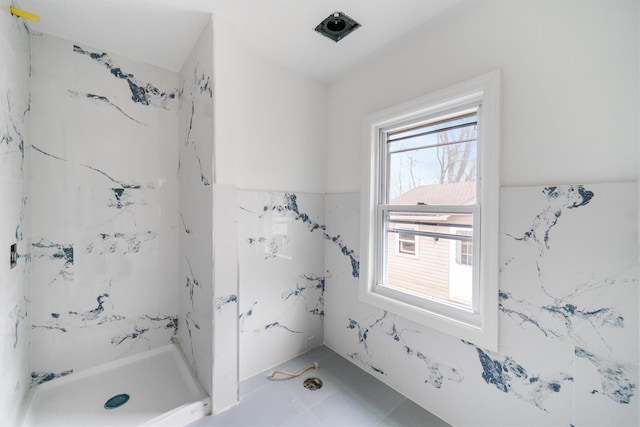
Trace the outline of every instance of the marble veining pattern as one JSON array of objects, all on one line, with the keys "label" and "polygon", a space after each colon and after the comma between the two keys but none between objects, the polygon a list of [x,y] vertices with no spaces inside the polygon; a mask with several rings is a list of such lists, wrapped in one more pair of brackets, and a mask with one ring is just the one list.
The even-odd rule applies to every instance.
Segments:
[{"label": "marble veining pattern", "polygon": [[[31,101],[30,32],[23,20],[4,11],[0,15],[0,63],[2,67],[0,74],[0,198],[0,232],[3,258],[0,264],[0,282],[2,286],[2,296],[0,300],[0,388],[0,418],[5,425],[19,425],[18,417],[22,402],[28,391],[30,383],[30,368],[28,363],[30,351],[29,325],[31,321],[32,311],[30,290],[31,219],[30,211],[31,189],[30,157],[31,131]],[[14,268],[9,268],[9,244],[17,244],[17,262]],[[3,2],[3,9],[7,8],[13,2]]]},{"label": "marble veining pattern", "polygon": [[49,287],[59,279],[67,281],[73,280],[73,275],[74,253],[73,245],[69,244],[52,242],[41,237],[37,242],[32,243],[32,250],[31,255],[33,259],[40,263],[44,261],[53,266],[53,268],[58,270],[48,283]]},{"label": "marble veining pattern", "polygon": [[550,301],[549,305],[535,306],[522,299],[516,299],[508,292],[501,291],[499,295],[500,303],[499,307],[500,311],[523,326],[530,325],[546,337],[572,341],[579,345],[584,345],[597,339],[604,347],[611,351],[603,334],[607,328],[624,328],[624,317],[615,311],[613,307],[582,308],[563,300]]},{"label": "marble veining pattern", "polygon": [[238,195],[238,228],[240,293],[238,321],[240,334],[240,377],[246,377],[309,348],[322,340],[325,314],[325,284],[328,273],[324,269],[324,246],[326,233],[322,220],[324,213],[323,197],[319,195],[258,191],[241,191]]},{"label": "marble veining pattern", "polygon": [[349,357],[357,360],[376,374],[387,375],[386,370],[378,361],[377,350],[372,350],[369,339],[373,334],[375,343],[382,342],[395,345],[394,351],[400,352],[410,359],[418,360],[423,363],[426,370],[424,374],[425,378],[423,382],[429,384],[438,390],[447,381],[459,383],[465,379],[462,371],[443,362],[438,362],[421,350],[417,350],[415,344],[410,344],[403,336],[407,333],[415,335],[421,333],[417,330],[399,326],[400,321],[397,316],[393,315],[386,311],[381,311],[379,315],[359,321],[349,318],[347,328],[357,332],[357,341],[363,351],[348,353]]},{"label": "marble veining pattern", "polygon": [[232,295],[224,296],[216,298],[216,310],[219,311],[230,304],[239,302],[238,301],[238,299],[237,295],[233,294]]},{"label": "marble veining pattern", "polygon": [[538,254],[541,258],[550,247],[549,242],[552,228],[556,226],[564,210],[577,208],[587,205],[595,194],[581,185],[553,186],[545,187],[542,191],[544,198],[545,204],[542,210],[535,216],[530,229],[517,236],[506,233],[506,235],[511,237],[516,240],[525,242],[530,241],[538,248]]},{"label": "marble veining pattern", "polygon": [[[638,243],[611,229],[601,230],[591,226],[604,220],[632,233],[636,225],[618,212],[624,212],[626,203],[635,209],[635,199],[628,196],[635,188],[626,184],[594,184],[550,186],[539,189],[534,188],[505,190],[506,200],[503,214],[510,215],[503,223],[501,282],[499,297],[499,307],[503,321],[510,322],[523,333],[574,345],[576,358],[582,358],[593,364],[601,386],[592,395],[601,393],[620,404],[636,401],[637,375],[632,375],[628,364],[614,359],[638,360],[637,350],[628,345],[628,339],[638,334],[637,307],[638,271],[634,266]],[[547,412],[546,400],[554,393],[563,393],[562,382],[584,383],[585,370],[575,368],[576,374],[558,373],[543,379],[529,373],[510,357],[476,349],[483,368],[483,380]],[[599,405],[595,402],[581,403],[588,397],[575,388],[575,400],[581,405]],[[612,205],[618,205],[621,210],[611,213]],[[510,210],[518,204],[518,210]],[[527,217],[532,219],[526,226]]]},{"label": "marble veining pattern", "polygon": [[20,103],[16,98],[11,88],[7,88],[2,94],[5,99],[4,104],[3,113],[5,127],[0,129],[0,160],[4,163],[12,178],[19,178],[24,175],[25,161],[25,125],[30,109],[30,104],[28,101],[23,108]]},{"label": "marble veining pattern", "polygon": [[14,307],[9,313],[8,317],[13,323],[13,336],[14,334],[13,348],[17,349],[20,339],[20,326],[23,321],[28,318],[28,314],[29,300],[25,297],[22,298],[24,299],[14,306]]},{"label": "marble veining pattern", "polygon": [[582,348],[576,347],[575,352],[576,356],[587,360],[593,364],[600,376],[601,388],[592,390],[590,394],[603,394],[616,403],[625,404],[629,404],[636,393],[637,385],[636,381],[638,376],[637,370],[625,364],[611,361],[598,356]]},{"label": "marble veining pattern", "polygon": [[525,367],[519,364],[510,356],[504,356],[482,349],[471,344],[476,349],[480,363],[482,367],[482,377],[487,384],[493,385],[500,391],[513,394],[520,399],[525,401],[545,411],[547,411],[543,404],[549,398],[551,394],[561,392],[565,382],[574,382],[574,377],[566,373],[559,373],[552,378],[543,378],[539,375],[530,374]]},{"label": "marble veining pattern", "polygon": [[30,157],[33,181],[32,217],[32,237],[29,247],[32,256],[31,341],[31,366],[37,382],[62,373],[67,374],[176,341],[178,305],[171,290],[178,286],[178,265],[177,236],[179,221],[177,210],[177,150],[157,148],[177,146],[177,74],[113,54],[99,51],[45,34],[32,38],[33,94],[33,141],[26,153]]},{"label": "marble veining pattern", "polygon": [[[139,189],[143,188],[142,184],[132,183],[127,183],[114,178],[112,176],[101,170],[92,166],[80,163],[76,165],[93,171],[103,176],[113,183],[119,185],[122,190]],[[32,148],[37,152],[51,158],[65,162],[69,162],[69,160],[49,153],[42,149],[32,144]],[[149,183],[144,187],[151,189],[155,188],[154,183]],[[117,202],[112,206],[117,208],[122,207]],[[122,191],[115,197],[117,198],[122,197]],[[114,191],[117,189],[111,189]]]},{"label": "marble veining pattern", "polygon": [[75,99],[86,99],[98,104],[104,104],[115,109],[120,113],[129,119],[139,124],[146,125],[139,121],[125,112],[122,108],[112,102],[108,97],[100,95],[89,93],[85,93],[79,92],[72,90],[68,90],[69,96]]},{"label": "marble veining pattern", "polygon": [[[327,226],[313,220],[308,213],[300,212],[298,205],[298,196],[294,193],[281,193],[274,196],[270,203],[264,206],[262,210],[264,215],[270,212],[275,212],[279,214],[291,216],[295,221],[299,221],[306,225],[310,232],[319,231],[325,239],[335,245],[343,255],[349,258],[352,270],[352,274],[354,278],[358,278],[360,265],[359,260],[353,249],[346,245],[340,235],[332,235],[327,232]],[[279,243],[272,239],[269,243],[270,250],[268,257],[275,257],[279,250]],[[248,240],[251,245],[257,240],[261,242],[267,241],[264,237],[251,238]]]},{"label": "marble veining pattern", "polygon": [[[199,115],[204,111],[209,111],[207,104],[210,103],[213,97],[211,76],[207,75],[200,70],[200,64],[196,63],[193,69],[193,74],[189,83],[184,80],[180,96],[182,103],[188,105],[180,107],[186,112],[187,116],[185,121],[184,140],[184,146],[191,150],[196,162],[200,180],[203,186],[210,186],[212,179],[210,171],[212,163],[205,157],[209,150],[203,151],[205,147],[209,148],[210,141],[202,137],[201,133],[203,129],[195,128],[206,123]],[[183,161],[179,158],[178,170],[181,171]],[[185,92],[188,86],[189,91]],[[205,99],[203,102],[203,95]]]},{"label": "marble veining pattern", "polygon": [[169,109],[168,105],[171,100],[175,99],[177,90],[169,91],[163,91],[152,84],[143,81],[137,78],[131,73],[126,72],[116,65],[107,53],[94,51],[74,45],[72,50],[79,54],[87,56],[97,63],[102,65],[107,68],[112,76],[126,81],[129,87],[131,94],[131,99],[136,103],[148,106],[148,105],[165,109]]},{"label": "marble veining pattern", "polygon": [[[637,232],[637,185],[633,183],[508,187],[501,190],[500,231],[500,288],[498,296],[500,315],[500,347],[494,351],[463,342],[359,302],[357,295],[357,281],[339,258],[332,256],[331,243],[327,242],[329,280],[325,297],[332,310],[325,338],[327,344],[426,407],[441,412],[443,418],[456,425],[475,425],[476,421],[447,402],[469,401],[474,415],[489,425],[636,425],[640,422],[638,383],[640,379],[638,337],[640,333],[638,317],[640,296]],[[327,229],[343,231],[346,246],[357,244],[359,194],[351,195],[328,195]],[[285,211],[295,212],[296,208],[283,203]]]},{"label": "marble veining pattern", "polygon": [[89,254],[93,253],[98,255],[111,254],[120,254],[125,255],[131,253],[139,253],[143,248],[143,243],[157,239],[158,233],[151,231],[144,231],[136,233],[100,233],[95,240],[88,244],[85,249],[85,253]]},{"label": "marble veining pattern", "polygon": [[215,390],[213,388],[214,316],[237,303],[238,296],[225,293],[214,295],[214,277],[220,266],[214,266],[213,213],[217,202],[214,198],[213,113],[213,86],[212,29],[209,24],[204,30],[186,59],[179,73],[178,110],[178,156],[176,163],[179,187],[178,216],[179,245],[178,318],[179,326],[177,338],[191,368],[200,382],[213,399]]}]

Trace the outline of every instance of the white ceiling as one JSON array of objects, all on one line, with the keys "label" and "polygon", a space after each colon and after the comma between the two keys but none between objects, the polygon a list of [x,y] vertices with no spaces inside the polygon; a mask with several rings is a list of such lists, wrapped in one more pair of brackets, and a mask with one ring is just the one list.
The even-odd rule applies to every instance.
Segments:
[{"label": "white ceiling", "polygon": [[[329,81],[351,66],[389,44],[397,41],[410,32],[429,23],[445,12],[476,0],[47,0],[20,0],[16,6],[39,15],[42,21],[29,23],[32,30],[59,36],[95,48],[120,54],[173,71],[178,71],[211,14],[224,18],[234,26],[239,44],[246,49],[317,80]],[[314,29],[316,25],[334,11],[341,11],[358,21],[363,26],[337,43],[316,33]]]}]

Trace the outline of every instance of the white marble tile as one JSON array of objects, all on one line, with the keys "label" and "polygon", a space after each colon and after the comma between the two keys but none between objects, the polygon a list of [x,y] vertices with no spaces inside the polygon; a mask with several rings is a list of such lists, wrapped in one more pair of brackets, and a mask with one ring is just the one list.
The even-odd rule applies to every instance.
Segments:
[{"label": "white marble tile", "polygon": [[[358,297],[357,280],[329,240],[325,246],[327,278],[325,339],[327,344],[374,375],[454,425],[637,425],[638,338],[637,201],[635,184],[623,183],[544,187],[503,188],[501,210],[500,343],[499,352],[490,352],[360,303]],[[327,234],[339,234],[345,245],[357,247],[359,224],[359,195],[327,195]],[[463,402],[466,411],[458,410]]]},{"label": "white marble tile", "polygon": [[628,426],[635,426],[640,424],[640,407],[638,395],[638,379],[640,375],[638,365],[623,363],[605,358],[578,347],[575,351],[576,391],[576,425],[593,426],[605,425]]},{"label": "white marble tile", "polygon": [[177,150],[178,191],[179,195],[178,212],[179,271],[178,288],[179,319],[180,327],[178,331],[179,343],[194,373],[207,392],[213,397],[213,347],[214,264],[213,217],[214,202],[213,195],[213,143],[212,50],[212,39],[205,35],[213,30],[209,24],[197,41],[179,73],[180,87],[179,96]]},{"label": "white marble tile", "polygon": [[[10,65],[0,67],[0,197],[2,201],[0,212],[0,280],[2,286],[2,297],[0,301],[0,375],[2,379],[0,386],[0,419],[11,425],[16,424],[21,404],[28,390],[29,384],[28,356],[30,351],[29,328],[31,311],[29,286],[30,278],[30,173],[29,155],[30,139],[30,69],[29,65],[30,35],[23,21],[7,13],[1,13],[0,18],[0,63]],[[16,267],[10,268],[10,247],[16,243],[18,256]],[[2,1],[3,8],[9,5],[6,1]]]},{"label": "white marble tile", "polygon": [[33,236],[31,243],[32,259],[33,314],[32,344],[38,351],[32,352],[31,368],[34,372],[57,373],[84,368],[168,343],[176,339],[178,304],[174,296],[178,278],[178,214],[177,136],[178,78],[177,74],[47,35],[33,37],[33,120],[31,157],[34,200],[32,212]]},{"label": "white marble tile", "polygon": [[217,412],[230,407],[238,402],[238,353],[229,349],[238,349],[238,297],[239,293],[238,280],[238,236],[237,232],[238,198],[238,192],[235,188],[217,185],[215,189],[214,226],[215,243],[214,254],[214,304],[213,319],[215,343],[213,354],[213,382],[215,386],[212,393],[213,411]]},{"label": "white marble tile", "polygon": [[324,199],[323,195],[248,191],[240,191],[238,195],[238,238],[240,289],[240,377],[245,378],[321,344],[323,339],[325,273],[324,268],[324,245],[325,237],[324,214]]},{"label": "white marble tile", "polygon": [[503,212],[501,248],[502,259],[501,302],[502,320],[520,325],[525,331],[566,342],[634,363],[638,362],[638,346],[633,344],[639,334],[637,317],[638,307],[638,279],[635,207],[637,203],[635,184],[596,184],[585,186],[564,186],[503,190]]}]

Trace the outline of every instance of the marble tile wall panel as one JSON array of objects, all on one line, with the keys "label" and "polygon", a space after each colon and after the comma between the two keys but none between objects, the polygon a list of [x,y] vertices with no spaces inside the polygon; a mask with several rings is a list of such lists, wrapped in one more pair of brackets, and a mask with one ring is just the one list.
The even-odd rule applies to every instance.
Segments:
[{"label": "marble tile wall panel", "polygon": [[38,382],[169,343],[177,338],[178,312],[176,289],[178,266],[178,148],[178,74],[52,36],[37,34],[32,37],[33,53],[32,64],[33,116],[31,156],[32,178],[32,238],[31,365],[33,381]]},{"label": "marble tile wall panel", "polygon": [[324,333],[324,294],[326,275],[324,268],[324,243],[328,236],[324,221],[324,196],[316,194],[251,191],[240,190],[238,196],[238,247],[240,294],[239,314],[240,380],[245,379],[267,368],[321,344]]},{"label": "marble tile wall panel", "polygon": [[[30,36],[29,31],[22,20],[4,11],[11,4],[4,0],[0,0],[0,6],[4,10],[0,15],[0,248],[0,283],[2,290],[0,301],[0,385],[0,420],[8,425],[15,425],[24,398],[30,384],[28,363],[29,351],[30,294],[29,290],[30,260],[30,235],[29,213],[31,197],[30,192],[30,122],[31,118],[30,87]],[[10,247],[16,243],[18,256],[16,267],[10,268]]]},{"label": "marble tile wall panel", "polygon": [[213,351],[213,381],[215,385],[212,396],[212,410],[215,414],[237,404],[239,387],[238,380],[238,297],[239,293],[238,284],[238,237],[237,228],[238,206],[238,191],[235,187],[216,185],[214,196],[216,202],[214,208],[214,233],[215,237],[214,252],[214,280],[213,335],[215,339]]},{"label": "marble tile wall panel", "polygon": [[[638,374],[639,298],[638,291],[637,192],[635,183],[601,184],[506,188],[502,190],[500,257],[500,346],[498,352],[492,352],[363,304],[358,301],[357,282],[341,255],[327,241],[325,254],[327,263],[325,340],[328,345],[447,421],[455,425],[635,425],[639,423]],[[359,194],[327,195],[327,228],[340,234],[346,245],[358,245]]]},{"label": "marble tile wall panel", "polygon": [[211,396],[213,388],[212,372],[213,360],[213,228],[213,120],[212,27],[210,23],[204,30],[185,62],[180,73],[179,139],[178,173],[179,177],[179,220],[180,224],[179,245],[180,250],[178,290],[179,319],[180,325],[178,335],[180,345],[196,377]]}]

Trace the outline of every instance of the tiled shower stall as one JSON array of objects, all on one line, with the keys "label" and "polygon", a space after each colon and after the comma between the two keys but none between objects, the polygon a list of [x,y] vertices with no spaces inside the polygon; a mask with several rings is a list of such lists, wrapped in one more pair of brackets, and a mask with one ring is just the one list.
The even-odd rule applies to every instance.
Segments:
[{"label": "tiled shower stall", "polygon": [[[558,9],[544,31],[565,41],[564,45],[519,29],[547,16],[546,3],[520,2],[525,12],[507,1],[483,1],[443,18],[442,24],[379,56],[328,85],[303,77],[236,46],[228,23],[205,17],[202,33],[179,71],[164,70],[114,53],[29,30],[22,21],[5,13],[0,14],[0,274],[1,385],[0,424],[13,425],[30,386],[176,341],[218,412],[235,403],[239,382],[322,343],[452,425],[636,425],[640,424],[639,379],[640,295],[638,273],[638,3],[621,1],[618,9],[597,1],[583,2],[577,18],[570,3]],[[500,220],[500,345],[497,353],[451,337],[359,302],[360,217],[359,168],[363,118],[368,114],[497,67],[503,72],[502,177]],[[634,166],[595,170],[601,152],[580,148],[584,133],[569,138],[584,119],[598,135],[610,135],[615,152],[612,162],[635,156]],[[556,152],[529,152],[532,167],[515,152],[547,136]],[[522,124],[534,116],[529,107],[557,133]],[[588,108],[582,93],[585,81],[599,89]],[[472,33],[484,48],[481,60],[465,42]],[[588,67],[591,73],[573,87],[567,77]],[[9,245],[17,243],[17,266],[9,269]],[[404,81],[388,77],[389,61],[405,76]],[[616,76],[620,84],[605,83],[612,70],[636,70]],[[532,86],[542,73],[551,74],[548,86]],[[590,34],[596,26],[604,27],[605,43]],[[612,117],[622,118],[613,132],[607,122]],[[530,47],[525,59],[513,45]],[[435,59],[423,62],[415,58],[425,52]],[[431,80],[414,76],[414,71],[431,74]],[[546,105],[549,95],[558,96],[556,105]],[[618,42],[631,49],[609,49]],[[565,25],[577,19],[568,36]],[[552,119],[564,113],[564,124]],[[463,52],[452,60],[450,51]]]}]

